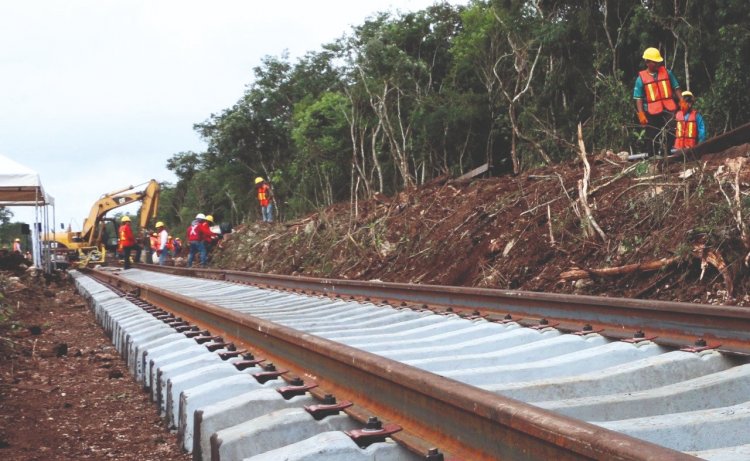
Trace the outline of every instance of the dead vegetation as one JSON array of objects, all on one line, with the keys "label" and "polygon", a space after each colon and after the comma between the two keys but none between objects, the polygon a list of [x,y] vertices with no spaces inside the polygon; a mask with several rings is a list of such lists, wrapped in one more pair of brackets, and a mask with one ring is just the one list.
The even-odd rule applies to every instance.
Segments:
[{"label": "dead vegetation", "polygon": [[519,175],[457,181],[443,176],[417,189],[411,189],[388,198],[377,193],[372,199],[354,204],[338,204],[294,222],[268,226],[253,224],[238,228],[213,258],[215,266],[285,274],[431,284],[455,285],[747,305],[748,267],[750,260],[750,233],[746,221],[750,207],[749,145],[736,146],[720,154],[706,155],[697,162],[659,161],[628,162],[610,151],[588,155],[583,138],[579,138],[579,161],[546,167]]}]

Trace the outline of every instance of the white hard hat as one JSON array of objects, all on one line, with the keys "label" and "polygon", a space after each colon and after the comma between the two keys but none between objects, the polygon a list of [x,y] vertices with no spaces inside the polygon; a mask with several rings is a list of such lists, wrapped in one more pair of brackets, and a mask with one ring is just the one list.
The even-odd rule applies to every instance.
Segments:
[{"label": "white hard hat", "polygon": [[198,213],[195,218],[196,219],[200,219],[205,220],[206,218],[206,216],[202,213]]}]

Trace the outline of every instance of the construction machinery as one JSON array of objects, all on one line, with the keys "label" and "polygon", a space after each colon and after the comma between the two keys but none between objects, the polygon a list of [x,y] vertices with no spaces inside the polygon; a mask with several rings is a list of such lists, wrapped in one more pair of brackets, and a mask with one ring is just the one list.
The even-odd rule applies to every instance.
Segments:
[{"label": "construction machinery", "polygon": [[149,220],[155,218],[157,214],[160,190],[160,184],[153,179],[145,183],[135,186],[130,186],[103,195],[93,204],[88,215],[84,220],[82,229],[78,231],[72,231],[69,226],[67,231],[50,233],[44,236],[44,241],[49,243],[50,247],[57,256],[55,260],[58,265],[72,265],[85,266],[91,263],[104,263],[107,247],[111,248],[116,245],[116,226],[109,226],[113,230],[107,233],[107,223],[115,220],[104,217],[109,211],[138,201],[143,202],[139,214],[139,229],[145,229]]}]

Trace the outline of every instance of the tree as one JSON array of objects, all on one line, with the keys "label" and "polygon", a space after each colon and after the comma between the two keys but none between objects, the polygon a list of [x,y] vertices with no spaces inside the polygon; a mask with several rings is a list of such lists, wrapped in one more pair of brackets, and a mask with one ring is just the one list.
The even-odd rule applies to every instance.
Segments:
[{"label": "tree", "polygon": [[11,218],[13,217],[13,213],[8,209],[5,207],[0,207],[0,225],[3,225],[9,223]]},{"label": "tree", "polygon": [[272,181],[276,200],[286,207],[290,217],[349,197],[356,215],[356,201],[378,192],[389,194],[420,184],[442,174],[458,174],[481,163],[491,163],[493,173],[508,171],[519,173],[542,162],[549,163],[575,157],[578,123],[594,149],[628,149],[641,128],[635,122],[632,100],[633,80],[643,66],[641,55],[646,46],[658,47],[683,85],[695,92],[712,135],[747,122],[750,79],[750,12],[742,0],[657,2],[636,0],[472,0],[465,7],[440,4],[407,14],[381,13],[361,23],[339,39],[292,62],[287,55],[265,57],[253,71],[252,80],[236,103],[194,127],[208,145],[204,153],[182,152],[169,159],[168,166],[178,175],[178,184],[165,188],[163,204],[181,221],[198,210],[220,213],[232,220],[246,220],[258,212],[252,194],[252,178],[259,175]]}]

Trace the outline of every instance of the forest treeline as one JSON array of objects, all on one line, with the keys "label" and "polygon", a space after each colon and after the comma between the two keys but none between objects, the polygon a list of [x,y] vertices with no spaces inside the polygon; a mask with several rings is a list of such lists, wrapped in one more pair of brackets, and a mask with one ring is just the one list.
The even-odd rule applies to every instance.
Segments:
[{"label": "forest treeline", "polygon": [[287,55],[264,57],[237,103],[193,127],[208,144],[205,152],[176,152],[166,163],[179,180],[163,188],[160,218],[172,225],[188,224],[197,211],[215,215],[219,221],[235,223],[257,219],[260,213],[252,190],[255,176],[270,179],[279,218],[288,219],[338,201],[355,201],[379,192],[390,194],[446,174],[457,175],[489,162],[492,174],[517,173],[536,166],[563,161],[576,155],[576,127],[581,122],[588,150],[630,150],[643,134],[637,122],[632,96],[635,75],[643,68],[642,52],[647,47],[657,47],[685,90],[692,90],[712,136],[747,122],[750,105],[750,11],[745,0],[661,1],[607,0],[544,1],[476,0],[461,6],[439,3],[417,12],[376,14],[335,40],[292,61]]}]

